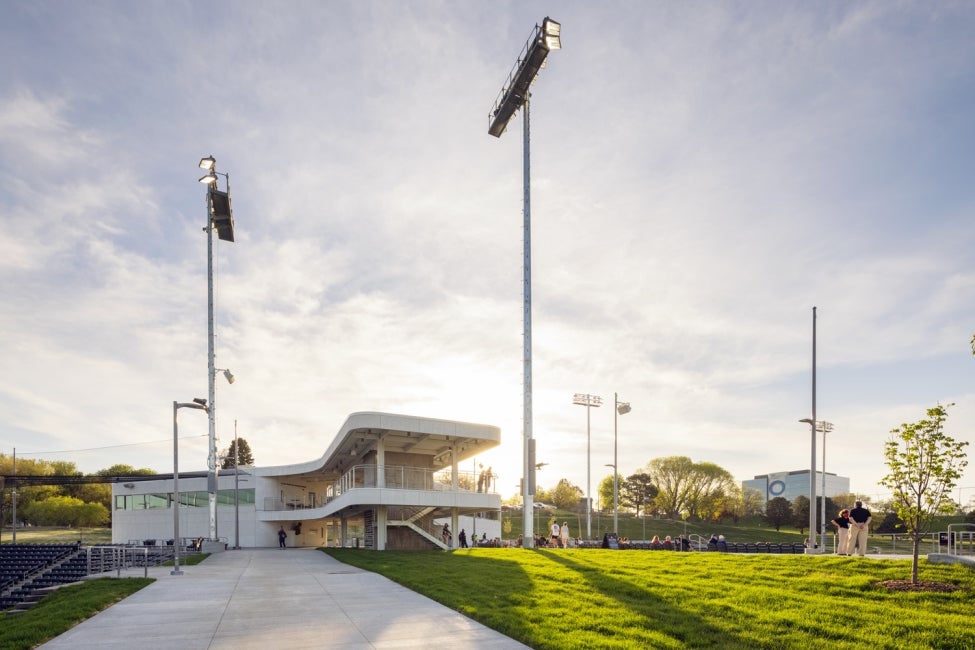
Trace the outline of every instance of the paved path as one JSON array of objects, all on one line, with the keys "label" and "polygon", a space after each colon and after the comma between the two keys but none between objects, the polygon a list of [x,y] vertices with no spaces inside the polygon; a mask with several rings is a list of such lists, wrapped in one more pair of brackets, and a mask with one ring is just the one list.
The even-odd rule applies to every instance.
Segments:
[{"label": "paved path", "polygon": [[[40,647],[46,650],[119,650],[275,649],[332,648],[351,649],[434,648],[523,649],[527,647],[454,611],[381,576],[346,565],[315,549],[246,549],[213,554],[202,564],[183,568],[184,576],[172,576],[170,567],[150,568],[149,575],[157,581]],[[122,575],[143,576],[142,569]]]}]

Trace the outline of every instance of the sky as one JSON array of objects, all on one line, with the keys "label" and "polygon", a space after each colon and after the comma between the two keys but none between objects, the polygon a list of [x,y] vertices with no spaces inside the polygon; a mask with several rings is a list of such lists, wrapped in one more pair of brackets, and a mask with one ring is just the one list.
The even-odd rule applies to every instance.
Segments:
[{"label": "sky", "polygon": [[[214,241],[216,367],[232,369],[235,384],[216,379],[217,446],[227,448],[237,428],[262,466],[319,458],[350,412],[381,411],[497,425],[503,444],[475,460],[494,469],[502,496],[516,494],[522,465],[523,281],[523,129],[520,111],[500,139],[487,134],[488,114],[533,27],[547,15],[562,24],[562,49],[551,54],[532,91],[531,140],[533,428],[543,488],[566,478],[585,490],[613,472],[614,394],[633,408],[618,420],[618,469],[629,476],[655,457],[681,455],[721,465],[741,481],[762,473],[809,469],[812,386],[813,306],[816,310],[816,418],[835,424],[826,441],[826,470],[850,477],[852,491],[879,499],[890,430],[951,402],[947,432],[958,440],[975,440],[974,300],[975,5],[969,2],[753,2],[571,1],[89,2],[0,0],[0,453],[73,463],[87,473],[118,463],[172,472],[172,402],[207,396],[206,192],[197,162],[210,154],[230,180],[237,241]],[[180,469],[206,469],[207,423],[202,413],[180,410]],[[958,482],[961,501],[975,500],[975,466]],[[604,405],[587,413],[572,402],[574,393],[599,395]]]}]

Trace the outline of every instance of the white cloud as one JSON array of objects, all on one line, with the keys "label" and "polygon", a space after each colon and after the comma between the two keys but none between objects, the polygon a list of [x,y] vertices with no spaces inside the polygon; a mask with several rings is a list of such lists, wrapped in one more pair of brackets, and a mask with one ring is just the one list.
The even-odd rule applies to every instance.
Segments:
[{"label": "white cloud", "polygon": [[[220,436],[231,436],[234,418],[261,462],[293,462],[319,454],[350,410],[391,410],[502,425],[504,446],[489,457],[509,492],[520,474],[522,361],[521,118],[499,140],[486,135],[487,112],[540,7],[369,3],[345,6],[246,7],[235,4],[87,8],[19,7],[0,30],[0,53],[21,63],[0,86],[0,287],[3,297],[0,354],[21,372],[0,382],[8,428],[0,447],[115,450],[77,454],[87,470],[122,462],[165,469],[169,402],[206,393],[204,197],[194,162],[211,153],[231,176],[238,241],[215,243],[218,367],[232,367],[238,381],[217,387]],[[957,395],[959,431],[972,429],[963,382],[973,313],[968,303],[971,198],[962,169],[971,169],[970,83],[970,10],[868,2],[809,10],[798,5],[642,6],[569,3],[559,6],[565,49],[553,54],[533,91],[532,124],[534,428],[549,477],[585,480],[585,413],[570,403],[574,392],[619,393],[635,410],[620,420],[622,470],[628,474],[655,455],[680,453],[726,466],[740,478],[808,464],[808,434],[796,421],[809,413],[810,307],[819,305],[820,416],[837,424],[834,468],[867,492],[883,470],[876,438],[946,395]],[[601,476],[612,441],[612,410],[593,411],[594,476]],[[203,445],[190,440],[186,463],[204,463]],[[206,426],[186,417],[188,434]]]}]

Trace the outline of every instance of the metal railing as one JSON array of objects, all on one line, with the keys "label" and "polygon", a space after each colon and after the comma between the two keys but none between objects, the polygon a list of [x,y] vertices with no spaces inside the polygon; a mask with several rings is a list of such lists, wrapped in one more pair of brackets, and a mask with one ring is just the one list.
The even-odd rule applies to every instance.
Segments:
[{"label": "metal railing", "polygon": [[[379,477],[382,476],[382,487],[392,489],[404,489],[426,491],[453,491],[453,476],[451,470],[441,470],[404,466],[381,466],[364,464],[351,467],[341,477],[326,488],[316,506],[322,506],[345,493],[355,489],[380,487]],[[265,497],[264,502],[264,510],[286,510],[303,509],[314,506],[306,504],[302,497],[295,496]],[[457,482],[457,492],[476,492],[477,476],[473,471],[458,471]],[[489,481],[487,486],[481,486],[489,493],[493,491],[493,481]]]}]

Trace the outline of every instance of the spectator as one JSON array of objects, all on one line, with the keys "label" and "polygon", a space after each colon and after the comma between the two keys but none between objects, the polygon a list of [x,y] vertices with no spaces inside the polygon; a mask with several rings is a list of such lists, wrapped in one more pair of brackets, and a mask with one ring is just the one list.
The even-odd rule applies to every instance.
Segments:
[{"label": "spectator", "polygon": [[458,536],[460,548],[468,548],[467,539],[465,529],[462,528]]},{"label": "spectator", "polygon": [[672,538],[668,534],[665,538],[663,542],[663,548],[667,550],[673,550],[674,546]]},{"label": "spectator", "polygon": [[654,535],[652,539],[650,544],[652,549],[662,549],[662,543],[658,535]]},{"label": "spectator", "polygon": [[278,533],[279,543],[279,548],[286,548],[286,542],[287,534],[282,525],[279,529]]},{"label": "spectator", "polygon": [[869,525],[872,519],[870,511],[862,506],[862,501],[856,501],[855,506],[850,512],[850,518],[853,522],[851,526],[850,536],[848,543],[847,554],[852,555],[856,547],[858,547],[858,553],[861,557],[865,555],[869,530]]},{"label": "spectator", "polygon": [[551,547],[556,548],[560,547],[561,531],[560,527],[557,522],[557,521],[553,519],[550,526],[551,540]]},{"label": "spectator", "polygon": [[452,537],[451,532],[447,523],[444,523],[441,535],[443,543],[450,546]]},{"label": "spectator", "polygon": [[718,535],[717,544],[717,550],[721,552],[727,552],[728,549],[726,540],[722,533],[722,535]]},{"label": "spectator", "polygon": [[560,540],[563,548],[568,548],[569,543],[570,535],[569,527],[567,521],[564,521],[560,529]]},{"label": "spectator", "polygon": [[843,556],[848,555],[848,545],[850,533],[850,513],[849,509],[842,509],[838,514],[838,516],[830,522],[837,530],[838,539],[836,547],[837,554]]},{"label": "spectator", "polygon": [[718,546],[718,537],[716,534],[712,534],[708,542],[708,550],[711,551],[717,550]]}]

